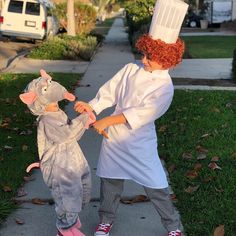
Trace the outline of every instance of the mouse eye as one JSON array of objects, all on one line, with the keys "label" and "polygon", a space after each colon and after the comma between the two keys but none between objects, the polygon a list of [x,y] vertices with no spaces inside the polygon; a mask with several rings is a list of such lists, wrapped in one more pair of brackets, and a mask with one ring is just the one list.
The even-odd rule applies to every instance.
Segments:
[{"label": "mouse eye", "polygon": [[47,90],[47,87],[45,86],[43,87],[42,88],[42,94],[45,94]]},{"label": "mouse eye", "polygon": [[52,80],[50,79],[47,80],[48,85],[50,85],[52,82]]}]

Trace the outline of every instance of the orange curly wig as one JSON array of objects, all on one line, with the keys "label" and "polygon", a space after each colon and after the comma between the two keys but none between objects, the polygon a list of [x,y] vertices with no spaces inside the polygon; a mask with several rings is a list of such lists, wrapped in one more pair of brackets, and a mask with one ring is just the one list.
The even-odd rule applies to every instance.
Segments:
[{"label": "orange curly wig", "polygon": [[139,51],[143,53],[151,60],[155,61],[159,64],[162,65],[163,69],[168,69],[175,66],[181,62],[185,47],[185,44],[179,37],[176,43],[170,44],[166,43],[163,41],[159,39],[155,40],[150,37],[150,36],[146,34],[144,35],[143,35],[138,39],[136,43],[136,47]]}]

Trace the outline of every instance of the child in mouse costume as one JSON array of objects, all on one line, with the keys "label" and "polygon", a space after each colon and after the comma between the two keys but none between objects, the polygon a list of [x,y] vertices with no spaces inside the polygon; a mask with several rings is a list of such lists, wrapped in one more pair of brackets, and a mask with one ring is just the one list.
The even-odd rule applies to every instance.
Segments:
[{"label": "child in mouse costume", "polygon": [[29,171],[35,167],[40,167],[44,181],[50,189],[55,202],[55,207],[57,218],[56,224],[58,231],[57,236],[85,236],[80,230],[81,226],[79,218],[79,214],[84,204],[89,202],[90,198],[91,184],[90,168],[77,142],[91,123],[95,122],[95,116],[90,112],[86,112],[69,122],[66,114],[58,107],[58,102],[64,99],[71,101],[75,101],[75,96],[67,91],[63,86],[56,82],[43,70],[40,70],[41,77],[35,79],[29,83],[24,93],[20,95],[20,99],[25,103],[33,114],[37,116],[38,123],[37,132],[38,150],[40,163],[31,164],[26,170]]}]

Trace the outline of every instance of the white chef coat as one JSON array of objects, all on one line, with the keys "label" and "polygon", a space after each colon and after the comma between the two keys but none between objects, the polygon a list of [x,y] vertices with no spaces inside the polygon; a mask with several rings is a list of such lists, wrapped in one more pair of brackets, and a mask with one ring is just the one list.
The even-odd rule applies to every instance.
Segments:
[{"label": "white chef coat", "polygon": [[146,187],[159,189],[168,187],[168,182],[157,152],[157,139],[154,121],[165,113],[170,106],[173,96],[174,90],[172,82],[167,70],[156,70],[152,72],[145,71],[142,65],[130,63],[122,69],[110,80],[105,83],[99,90],[95,98],[89,102],[97,115],[106,108],[116,105],[113,115],[124,113],[123,114],[128,122],[125,124],[121,124],[108,127],[107,132],[110,139],[103,139],[97,169],[97,175],[104,178],[125,179],[130,179]]}]

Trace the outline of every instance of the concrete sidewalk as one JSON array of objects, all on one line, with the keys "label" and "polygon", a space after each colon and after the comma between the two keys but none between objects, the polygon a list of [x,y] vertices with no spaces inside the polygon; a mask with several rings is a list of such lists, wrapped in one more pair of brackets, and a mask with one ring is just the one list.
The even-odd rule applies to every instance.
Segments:
[{"label": "concrete sidewalk", "polygon": [[[103,46],[98,51],[90,65],[88,67],[82,81],[83,84],[90,84],[90,87],[79,87],[76,91],[76,96],[80,99],[86,101],[94,97],[99,87],[127,63],[134,61],[134,57],[130,50],[126,33],[124,28],[122,19],[117,19],[110,31]],[[21,208],[9,217],[0,232],[0,236],[56,236],[55,220],[54,205],[34,205],[30,203],[24,203]],[[111,236],[142,236],[146,235],[153,236],[166,236],[167,233],[161,224],[160,219],[150,202],[131,205],[125,205],[121,204],[118,212],[117,219],[112,230]],[[98,217],[97,212],[99,204],[99,179],[95,176],[97,162],[101,141],[101,137],[92,130],[88,130],[82,138],[80,142],[81,147],[91,166],[93,187],[91,203],[82,211],[80,216],[83,224],[83,232],[88,236],[93,236],[94,229],[98,221]],[[40,171],[34,171],[33,175],[37,180],[30,182],[25,185],[25,189],[29,194],[21,199],[29,200],[35,198],[47,199],[51,198],[50,194],[42,179]],[[125,186],[124,196],[132,196],[144,193],[142,187],[128,180]],[[75,114],[72,107],[73,103],[66,107],[66,111],[72,119]],[[26,224],[20,225],[15,223],[15,218],[24,220]],[[110,109],[106,114],[111,112]]]}]

